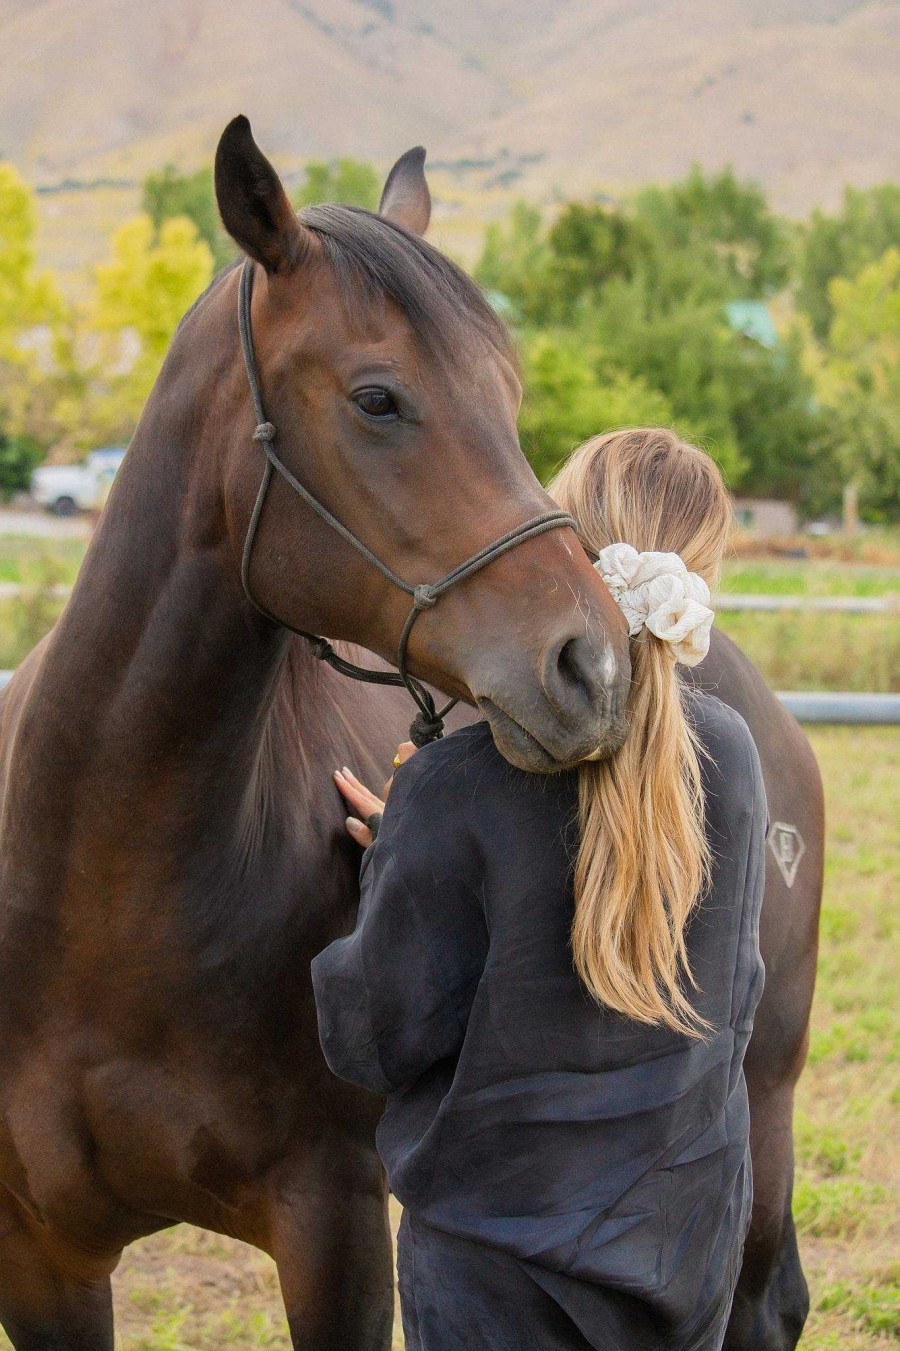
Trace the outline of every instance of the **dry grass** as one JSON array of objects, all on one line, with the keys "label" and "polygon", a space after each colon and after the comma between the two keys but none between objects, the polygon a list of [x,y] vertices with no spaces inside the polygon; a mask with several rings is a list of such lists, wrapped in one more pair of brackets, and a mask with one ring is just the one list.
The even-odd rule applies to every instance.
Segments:
[{"label": "dry grass", "polygon": [[851,536],[839,530],[823,536],[800,534],[788,537],[762,540],[739,530],[733,535],[732,548],[737,561],[755,560],[768,563],[775,567],[782,566],[786,560],[808,559],[820,563],[827,561],[881,567],[897,567],[900,563],[900,527],[896,524],[866,525]]},{"label": "dry grass", "polygon": [[[724,612],[717,623],[754,660],[772,687],[781,690],[819,690],[887,692],[900,690],[900,624],[891,616],[871,615]],[[15,599],[0,598],[0,668],[13,669],[52,625],[64,604],[44,582],[34,581]],[[44,575],[55,583],[63,574],[49,568]]]},{"label": "dry grass", "polygon": [[900,690],[900,624],[894,616],[786,611],[782,612],[721,612],[716,622],[757,665],[772,688],[780,690],[888,692]]}]

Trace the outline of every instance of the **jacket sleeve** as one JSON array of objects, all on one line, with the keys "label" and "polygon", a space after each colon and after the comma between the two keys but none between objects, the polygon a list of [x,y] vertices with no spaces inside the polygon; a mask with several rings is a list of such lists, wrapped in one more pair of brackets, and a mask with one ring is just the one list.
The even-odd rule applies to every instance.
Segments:
[{"label": "jacket sleeve", "polygon": [[446,787],[422,764],[396,784],[377,841],[364,860],[357,928],[349,936],[337,940],[313,960],[312,971],[321,1046],[334,1074],[364,1088],[387,1095],[409,1085],[442,1060],[458,1055],[487,952],[486,924],[479,897],[472,885],[471,860],[466,858],[464,822],[451,816]]}]

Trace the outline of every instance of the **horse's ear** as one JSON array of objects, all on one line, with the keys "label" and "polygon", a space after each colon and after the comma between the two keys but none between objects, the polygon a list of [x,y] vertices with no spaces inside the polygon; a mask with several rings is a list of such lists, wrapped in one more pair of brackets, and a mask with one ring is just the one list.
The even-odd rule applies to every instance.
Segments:
[{"label": "horse's ear", "polygon": [[429,224],[431,211],[431,197],[424,173],[426,150],[422,147],[415,147],[404,154],[395,164],[388,175],[380,202],[379,213],[386,218],[419,235],[424,234]]},{"label": "horse's ear", "polygon": [[306,232],[298,220],[275,170],[255,143],[248,118],[242,115],[234,118],[224,130],[217,149],[215,163],[215,185],[218,207],[225,229],[243,251],[259,262],[271,273],[286,271],[300,259],[305,249]]}]

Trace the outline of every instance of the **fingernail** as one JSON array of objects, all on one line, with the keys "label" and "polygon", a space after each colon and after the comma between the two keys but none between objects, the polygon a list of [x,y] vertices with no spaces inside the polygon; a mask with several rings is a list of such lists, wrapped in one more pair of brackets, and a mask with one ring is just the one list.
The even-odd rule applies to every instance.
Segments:
[{"label": "fingernail", "polygon": [[346,776],[351,778],[353,777],[352,773],[348,767],[344,766],[341,772]]},{"label": "fingernail", "polygon": [[346,826],[351,833],[357,833],[364,828],[363,822],[356,818],[352,817],[348,817],[346,821]]},{"label": "fingernail", "polygon": [[338,778],[343,777],[343,772],[339,769],[335,769],[333,772],[333,777]]}]

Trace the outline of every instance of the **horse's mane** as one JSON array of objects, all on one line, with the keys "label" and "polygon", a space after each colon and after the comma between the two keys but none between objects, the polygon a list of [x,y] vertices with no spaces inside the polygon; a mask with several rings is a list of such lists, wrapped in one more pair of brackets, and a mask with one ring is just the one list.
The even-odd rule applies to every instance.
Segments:
[{"label": "horse's mane", "polygon": [[[326,204],[305,208],[300,214],[301,222],[318,237],[350,313],[385,296],[398,306],[427,350],[449,356],[460,341],[479,336],[515,365],[514,349],[507,330],[475,282],[459,266],[420,237],[386,219],[361,208]],[[181,319],[180,328],[219,285],[242,262],[240,258],[223,268]]]},{"label": "horse's mane", "polygon": [[512,361],[514,352],[507,330],[475,282],[459,266],[419,236],[385,218],[360,208],[328,204],[303,209],[300,220],[319,237],[343,294],[352,305],[386,296],[400,307],[419,339],[432,351],[450,353],[463,335],[471,343],[473,332]]}]

